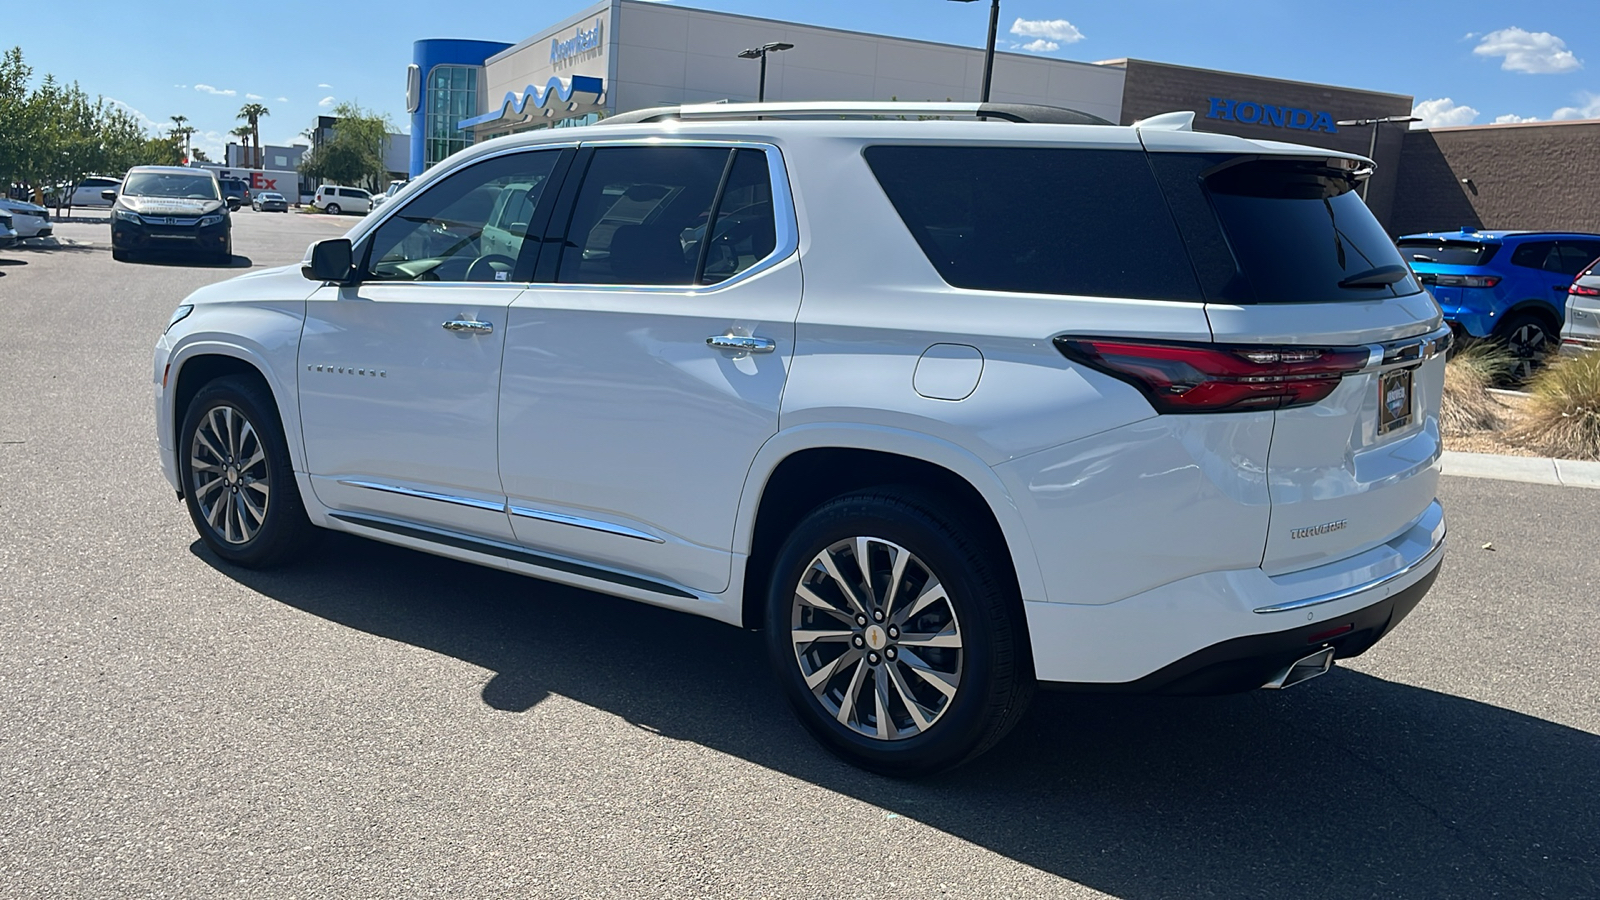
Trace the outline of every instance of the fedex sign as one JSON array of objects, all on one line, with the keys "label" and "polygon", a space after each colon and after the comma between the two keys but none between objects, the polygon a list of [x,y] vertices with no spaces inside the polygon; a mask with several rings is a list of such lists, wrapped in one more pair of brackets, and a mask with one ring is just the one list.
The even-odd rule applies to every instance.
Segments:
[{"label": "fedex sign", "polygon": [[1330,113],[1270,105],[1249,101],[1212,97],[1206,118],[1306,131],[1319,131],[1337,134],[1338,129]]},{"label": "fedex sign", "polygon": [[259,171],[250,172],[249,186],[253,190],[272,191],[277,190],[276,185],[278,179],[276,177],[270,178],[266,177],[267,173]]}]

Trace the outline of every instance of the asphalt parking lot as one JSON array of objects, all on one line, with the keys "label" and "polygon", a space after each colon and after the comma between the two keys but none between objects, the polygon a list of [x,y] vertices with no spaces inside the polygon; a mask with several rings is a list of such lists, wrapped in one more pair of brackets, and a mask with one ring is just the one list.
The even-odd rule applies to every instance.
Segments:
[{"label": "asphalt parking lot", "polygon": [[330,533],[299,567],[261,574],[232,568],[206,554],[158,468],[150,406],[150,348],[172,310],[193,287],[300,258],[309,241],[343,232],[355,218],[238,213],[233,268],[112,262],[106,225],[61,224],[62,247],[0,252],[0,571],[0,897],[1122,897],[1600,897],[1600,684],[1593,661],[1600,642],[1600,491],[1447,477],[1443,486],[1452,540],[1443,575],[1418,611],[1371,653],[1290,692],[1198,699],[1042,695],[1010,740],[971,766],[923,783],[888,781],[833,761],[794,724],[766,675],[758,639],[715,623]]}]

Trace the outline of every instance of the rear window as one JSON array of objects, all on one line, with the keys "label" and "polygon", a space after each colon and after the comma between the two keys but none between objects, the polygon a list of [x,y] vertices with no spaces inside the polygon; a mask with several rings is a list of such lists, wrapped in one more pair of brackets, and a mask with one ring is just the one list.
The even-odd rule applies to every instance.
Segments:
[{"label": "rear window", "polygon": [[1327,159],[1263,158],[1232,158],[1210,155],[1161,153],[1150,156],[1179,221],[1209,299],[1243,303],[1278,303],[1359,301],[1417,293],[1421,289],[1393,243],[1355,191],[1357,184],[1348,170]]},{"label": "rear window", "polygon": [[927,146],[876,146],[865,149],[864,157],[899,215],[943,280],[954,286],[982,290],[1199,301],[1203,299],[1181,239],[1142,150],[1124,150]]},{"label": "rear window", "polygon": [[1495,255],[1500,245],[1474,242],[1431,239],[1400,240],[1398,247],[1405,260],[1416,263],[1461,266],[1485,266]]}]

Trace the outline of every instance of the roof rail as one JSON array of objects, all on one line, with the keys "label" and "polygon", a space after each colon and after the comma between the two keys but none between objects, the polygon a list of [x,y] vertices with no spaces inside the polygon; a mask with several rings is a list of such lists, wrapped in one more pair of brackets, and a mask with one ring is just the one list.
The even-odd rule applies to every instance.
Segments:
[{"label": "roof rail", "polygon": [[1111,125],[1115,123],[1081,111],[1044,105],[1001,103],[867,101],[797,101],[792,102],[740,103],[708,103],[656,107],[625,112],[601,120],[598,124],[624,124],[679,120],[722,120],[772,118],[870,118],[918,117],[996,119],[1024,123]]}]

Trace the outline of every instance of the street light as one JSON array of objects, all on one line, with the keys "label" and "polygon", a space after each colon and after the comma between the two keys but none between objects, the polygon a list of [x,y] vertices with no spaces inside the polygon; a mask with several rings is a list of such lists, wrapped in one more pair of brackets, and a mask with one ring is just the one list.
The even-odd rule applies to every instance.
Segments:
[{"label": "street light", "polygon": [[[1390,123],[1405,123],[1422,121],[1421,117],[1411,116],[1389,116],[1378,118],[1365,118],[1336,121],[1336,126],[1344,127],[1371,126],[1372,130],[1369,146],[1368,158],[1372,158],[1375,153],[1376,139],[1380,125]],[[1365,201],[1370,178],[1362,183],[1360,190],[1360,197]]]},{"label": "street light", "polygon": [[777,52],[791,49],[795,46],[791,43],[779,42],[770,42],[758,48],[744,50],[737,54],[738,58],[755,59],[760,59],[760,76],[758,92],[758,102],[764,102],[765,82],[767,62],[766,57],[769,52]]},{"label": "street light", "polygon": [[[992,0],[987,44],[986,49],[983,81],[980,102],[988,103],[990,99],[993,65],[994,61],[1000,0]],[[953,2],[975,2],[975,0],[953,0]]]}]

